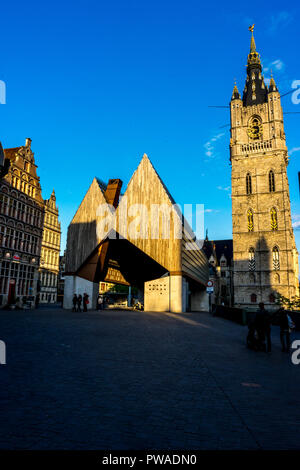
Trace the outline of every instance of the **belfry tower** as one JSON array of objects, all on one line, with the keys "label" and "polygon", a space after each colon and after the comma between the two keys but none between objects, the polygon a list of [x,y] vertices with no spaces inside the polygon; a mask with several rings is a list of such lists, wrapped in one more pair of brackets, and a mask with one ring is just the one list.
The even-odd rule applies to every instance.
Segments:
[{"label": "belfry tower", "polygon": [[259,53],[256,50],[252,27],[248,28],[251,32],[251,42],[247,65],[247,76],[242,99],[235,83],[230,104],[231,122],[230,157],[232,169],[232,200],[234,283],[234,303],[243,307],[255,306],[261,301],[270,308],[274,304],[277,292],[290,299],[298,293],[298,256],[292,226],[287,167],[289,158],[286,143],[280,94],[272,76],[269,86],[265,85]]}]

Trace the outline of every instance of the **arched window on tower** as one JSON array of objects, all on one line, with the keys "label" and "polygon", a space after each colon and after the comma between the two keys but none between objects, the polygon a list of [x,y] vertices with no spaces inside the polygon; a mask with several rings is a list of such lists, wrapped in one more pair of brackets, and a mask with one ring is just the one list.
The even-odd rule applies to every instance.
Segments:
[{"label": "arched window on tower", "polygon": [[280,268],[279,251],[278,247],[276,246],[275,246],[272,251],[273,267],[274,270],[279,270]]},{"label": "arched window on tower", "polygon": [[276,231],[274,230],[278,230],[278,226],[277,213],[276,209],[273,207],[270,212],[271,218],[271,230]]},{"label": "arched window on tower", "polygon": [[253,213],[253,212],[250,208],[247,213],[248,232],[253,232],[254,230]]},{"label": "arched window on tower", "polygon": [[251,176],[249,172],[246,176],[246,192],[248,195],[252,194],[252,185]]},{"label": "arched window on tower", "polygon": [[249,257],[249,271],[254,271],[255,269],[255,251],[253,247],[250,247],[248,255]]},{"label": "arched window on tower", "polygon": [[256,303],[257,301],[257,297],[255,293],[252,293],[251,296],[251,303]]},{"label": "arched window on tower", "polygon": [[271,192],[275,192],[275,176],[273,170],[270,170],[269,175],[269,191]]}]

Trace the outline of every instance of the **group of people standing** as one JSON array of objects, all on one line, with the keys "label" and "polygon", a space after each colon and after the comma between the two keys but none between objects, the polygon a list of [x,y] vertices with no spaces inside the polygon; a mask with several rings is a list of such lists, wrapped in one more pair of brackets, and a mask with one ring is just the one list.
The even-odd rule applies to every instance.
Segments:
[{"label": "group of people standing", "polygon": [[80,294],[77,296],[76,292],[73,297],[73,307],[72,311],[75,312],[80,312],[82,311],[81,307],[83,303],[83,312],[86,312],[87,310],[87,306],[89,303],[89,295],[86,293],[83,294],[83,296]]},{"label": "group of people standing", "polygon": [[260,303],[257,312],[249,319],[248,326],[247,346],[251,349],[264,351],[267,352],[271,352],[272,347],[271,334],[271,326],[273,322],[279,323],[280,331],[280,339],[282,348],[282,352],[289,352],[290,348],[290,335],[291,331],[295,326],[287,312],[282,308],[272,314],[266,311],[263,303]]}]

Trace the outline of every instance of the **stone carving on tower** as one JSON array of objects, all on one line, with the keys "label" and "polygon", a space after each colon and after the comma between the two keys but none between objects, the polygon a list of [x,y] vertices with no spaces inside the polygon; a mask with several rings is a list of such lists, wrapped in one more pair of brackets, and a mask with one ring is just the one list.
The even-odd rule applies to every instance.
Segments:
[{"label": "stone carving on tower", "polygon": [[250,51],[248,56],[246,81],[242,98],[235,83],[230,104],[231,122],[230,157],[232,169],[232,210],[233,232],[234,286],[234,303],[244,307],[255,306],[262,301],[269,307],[274,306],[276,295],[280,294],[290,299],[298,294],[299,287],[298,274],[298,255],[292,227],[287,167],[289,158],[286,142],[280,94],[272,76],[268,87],[264,80],[260,56],[256,49],[253,33],[254,25],[248,29],[251,31]]}]

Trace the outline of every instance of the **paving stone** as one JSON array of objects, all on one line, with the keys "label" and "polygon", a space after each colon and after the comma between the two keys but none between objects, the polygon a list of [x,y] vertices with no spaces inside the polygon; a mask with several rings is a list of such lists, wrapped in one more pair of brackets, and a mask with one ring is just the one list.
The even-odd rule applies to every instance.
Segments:
[{"label": "paving stone", "polygon": [[[278,328],[273,328],[274,345],[272,354],[256,353],[245,349],[246,328],[205,313],[192,313],[169,317],[161,313],[106,311],[99,313],[75,313],[55,308],[42,307],[32,312],[0,312],[0,338],[7,344],[7,366],[0,366],[0,400],[1,406],[0,449],[267,449],[300,449],[300,442],[297,433],[300,423],[300,366],[292,365],[289,355],[281,354]],[[193,320],[193,324],[183,322],[180,318]]]}]

